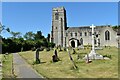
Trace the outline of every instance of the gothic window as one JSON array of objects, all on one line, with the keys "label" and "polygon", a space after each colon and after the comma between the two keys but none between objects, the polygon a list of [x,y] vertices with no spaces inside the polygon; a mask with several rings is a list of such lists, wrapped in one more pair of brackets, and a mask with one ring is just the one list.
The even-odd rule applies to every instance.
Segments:
[{"label": "gothic window", "polygon": [[85,32],[85,36],[87,36],[87,32]]},{"label": "gothic window", "polygon": [[72,32],[71,34],[71,38],[73,36]]},{"label": "gothic window", "polygon": [[77,33],[75,33],[75,36],[77,36]]},{"label": "gothic window", "polygon": [[110,40],[110,33],[107,29],[107,31],[105,31],[105,40]]},{"label": "gothic window", "polygon": [[59,18],[59,14],[57,13],[55,13],[55,20],[58,20]]},{"label": "gothic window", "polygon": [[98,39],[98,46],[100,46],[100,39]]},{"label": "gothic window", "polygon": [[80,36],[82,36],[82,33],[80,33]]},{"label": "gothic window", "polygon": [[92,36],[92,32],[89,32],[89,36]]}]

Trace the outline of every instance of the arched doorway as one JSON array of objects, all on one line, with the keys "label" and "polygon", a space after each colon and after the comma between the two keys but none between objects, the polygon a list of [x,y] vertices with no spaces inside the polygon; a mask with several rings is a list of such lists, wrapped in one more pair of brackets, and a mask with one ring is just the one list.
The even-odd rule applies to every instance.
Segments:
[{"label": "arched doorway", "polygon": [[71,44],[71,45],[74,49],[75,47],[75,43],[72,39]]}]

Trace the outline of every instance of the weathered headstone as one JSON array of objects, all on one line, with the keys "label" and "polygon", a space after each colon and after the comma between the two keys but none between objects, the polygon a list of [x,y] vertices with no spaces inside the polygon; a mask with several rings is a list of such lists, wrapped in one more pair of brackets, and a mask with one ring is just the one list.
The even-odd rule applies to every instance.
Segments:
[{"label": "weathered headstone", "polygon": [[81,59],[80,58],[80,54],[77,55],[77,60]]},{"label": "weathered headstone", "polygon": [[66,47],[65,46],[64,51],[66,51]]},{"label": "weathered headstone", "polygon": [[60,45],[59,47],[59,51],[62,51],[62,49]]},{"label": "weathered headstone", "polygon": [[86,63],[91,63],[92,62],[89,58],[88,53],[87,56]]},{"label": "weathered headstone", "polygon": [[21,47],[21,53],[23,51],[23,47]]},{"label": "weathered headstone", "polygon": [[43,51],[45,49],[42,47],[38,49],[40,50],[38,51]]},{"label": "weathered headstone", "polygon": [[40,49],[38,47],[36,50],[36,62],[37,64],[40,63],[39,54]]},{"label": "weathered headstone", "polygon": [[4,66],[2,65],[2,61],[0,61],[0,67]]},{"label": "weathered headstone", "polygon": [[56,49],[54,53],[56,57],[58,57],[57,52],[57,51]]},{"label": "weathered headstone", "polygon": [[76,52],[74,48],[73,50],[73,54],[76,54]]},{"label": "weathered headstone", "polygon": [[57,62],[59,59],[57,54],[57,50],[55,48],[54,55],[52,57],[53,62]]},{"label": "weathered headstone", "polygon": [[50,48],[46,48],[46,51],[50,51]]},{"label": "weathered headstone", "polygon": [[71,55],[69,50],[68,52],[69,56],[74,68],[75,69],[77,69],[77,67],[74,61],[73,60],[72,56]]}]

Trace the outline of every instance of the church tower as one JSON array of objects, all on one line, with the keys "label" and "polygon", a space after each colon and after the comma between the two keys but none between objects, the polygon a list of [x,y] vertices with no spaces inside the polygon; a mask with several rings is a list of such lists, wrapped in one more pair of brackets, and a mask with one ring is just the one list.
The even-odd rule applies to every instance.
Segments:
[{"label": "church tower", "polygon": [[58,8],[53,8],[52,11],[52,25],[51,38],[51,42],[55,43],[57,47],[58,45],[59,47],[59,45],[63,47],[65,47],[65,31],[67,27],[66,18],[66,11],[64,7],[56,7]]}]

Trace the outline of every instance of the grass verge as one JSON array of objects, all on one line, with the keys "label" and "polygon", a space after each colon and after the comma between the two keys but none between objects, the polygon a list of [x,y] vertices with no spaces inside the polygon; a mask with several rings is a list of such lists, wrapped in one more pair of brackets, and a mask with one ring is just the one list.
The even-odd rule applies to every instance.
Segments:
[{"label": "grass verge", "polygon": [[2,54],[2,65],[3,63],[2,70],[3,76],[3,80],[6,78],[14,78],[14,76],[12,72],[12,65],[13,59],[13,55],[11,54],[6,55]]}]

